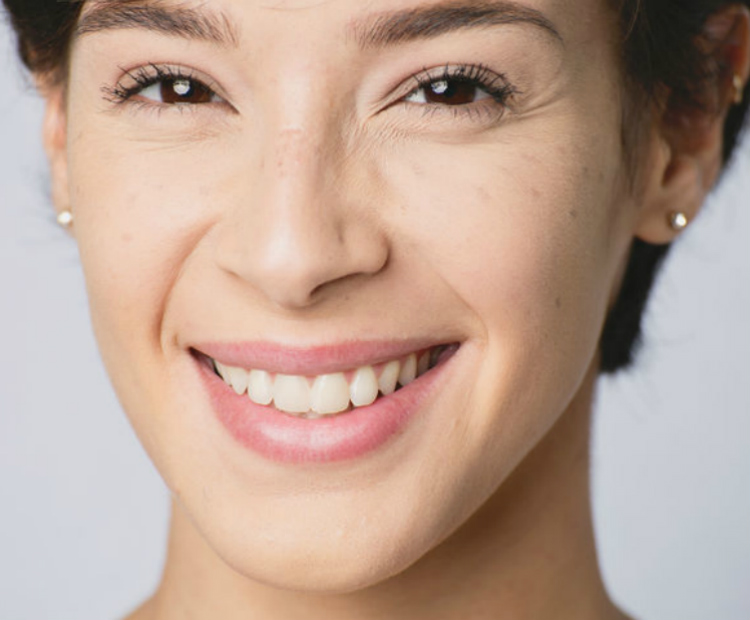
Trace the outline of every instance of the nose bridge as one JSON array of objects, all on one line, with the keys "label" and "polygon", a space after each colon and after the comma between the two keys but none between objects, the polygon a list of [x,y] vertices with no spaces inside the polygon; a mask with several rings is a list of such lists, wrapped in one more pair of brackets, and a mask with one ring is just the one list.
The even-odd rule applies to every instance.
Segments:
[{"label": "nose bridge", "polygon": [[267,227],[266,231],[258,231],[254,245],[258,262],[269,275],[273,274],[301,292],[318,282],[324,282],[335,251],[344,249],[345,241],[338,202],[342,197],[336,195],[335,189],[327,180],[337,163],[324,155],[322,128],[285,127],[272,136],[266,170],[261,181]]},{"label": "nose bridge", "polygon": [[320,109],[320,99],[301,107],[298,100],[293,115],[280,106],[268,118],[262,137],[253,148],[260,149],[258,171],[246,170],[247,179],[240,183],[243,190],[233,217],[238,219],[225,228],[224,250],[220,249],[222,267],[245,280],[276,305],[297,307],[308,306],[325,284],[356,274],[374,274],[386,263],[387,250],[384,239],[374,233],[373,222],[356,206],[360,197],[347,195],[345,178],[349,167],[341,141],[342,130],[333,117],[336,111]]},{"label": "nose bridge", "polygon": [[[332,173],[337,163],[331,155],[326,153],[326,138],[321,127],[299,125],[283,127],[269,137],[269,154],[263,166],[267,182],[265,189],[270,203],[275,205],[277,209],[300,209],[299,216],[310,216],[321,207],[320,200],[315,199],[324,193],[328,175]],[[333,145],[329,143],[328,148],[335,151]]]}]

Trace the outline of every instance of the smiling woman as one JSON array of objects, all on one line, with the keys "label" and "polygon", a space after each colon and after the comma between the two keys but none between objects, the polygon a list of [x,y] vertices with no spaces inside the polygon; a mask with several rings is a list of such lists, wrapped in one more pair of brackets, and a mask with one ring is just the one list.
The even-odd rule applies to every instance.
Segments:
[{"label": "smiling woman", "polygon": [[109,376],[132,426],[173,495],[170,543],[163,583],[131,619],[347,618],[600,620],[628,618],[611,602],[600,577],[590,512],[589,441],[595,380],[632,364],[650,284],[670,244],[695,218],[733,150],[748,105],[743,96],[750,73],[750,12],[744,3],[691,2],[689,8],[658,0],[611,5],[603,0],[506,2],[211,0],[198,2],[119,0],[53,3],[4,0],[19,36],[20,51],[45,98],[44,144],[50,161],[54,207],[79,248],[95,334]]}]

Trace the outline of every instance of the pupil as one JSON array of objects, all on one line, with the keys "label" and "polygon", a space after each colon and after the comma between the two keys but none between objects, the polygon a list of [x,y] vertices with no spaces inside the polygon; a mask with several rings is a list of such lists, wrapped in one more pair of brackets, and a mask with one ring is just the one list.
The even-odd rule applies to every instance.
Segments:
[{"label": "pupil", "polygon": [[463,105],[471,103],[475,101],[477,86],[469,82],[445,80],[441,80],[432,83],[427,94],[428,101],[432,103],[436,103],[458,105]]},{"label": "pupil", "polygon": [[210,90],[199,83],[188,79],[174,79],[172,80],[163,80],[161,84],[161,95],[163,103],[172,104],[177,104],[181,103],[190,104],[198,104],[211,103],[213,98]]}]

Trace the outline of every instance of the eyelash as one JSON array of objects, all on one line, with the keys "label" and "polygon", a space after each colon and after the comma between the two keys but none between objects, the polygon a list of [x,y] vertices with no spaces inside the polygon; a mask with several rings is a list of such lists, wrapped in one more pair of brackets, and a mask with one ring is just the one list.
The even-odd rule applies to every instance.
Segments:
[{"label": "eyelash", "polygon": [[[102,90],[107,100],[115,104],[136,103],[131,100],[140,93],[150,87],[163,81],[176,81],[183,80],[188,81],[215,94],[215,88],[201,80],[196,78],[193,72],[172,66],[149,63],[149,64],[130,71],[123,70],[128,77],[132,80],[133,84],[127,86],[119,81],[114,87],[104,86]],[[158,107],[171,106],[175,104],[162,104],[155,102],[137,102],[141,105]]]},{"label": "eyelash", "polygon": [[[481,64],[463,64],[454,66],[446,65],[436,74],[434,69],[425,68],[411,78],[415,85],[408,93],[399,99],[399,103],[421,107],[425,113],[446,112],[458,116],[463,114],[474,115],[479,107],[477,103],[454,105],[436,103],[416,104],[404,100],[422,89],[426,89],[438,82],[443,81],[473,86],[484,91],[494,103],[494,107],[504,111],[512,97],[518,93],[517,89],[509,82],[505,75],[496,72]],[[115,104],[137,103],[145,107],[162,108],[175,106],[171,104],[148,101],[133,101],[134,97],[148,88],[163,81],[170,81],[186,80],[215,94],[215,88],[194,76],[193,72],[175,66],[149,64],[124,73],[134,82],[131,86],[120,82],[113,87],[102,87],[106,99]],[[189,104],[190,107],[206,104]]]},{"label": "eyelash", "polygon": [[[483,90],[499,105],[505,107],[511,98],[518,93],[517,89],[512,85],[504,74],[497,73],[484,65],[463,64],[454,66],[447,65],[441,69],[442,73],[435,75],[433,70],[426,69],[411,78],[418,84],[405,97],[409,97],[420,89],[425,89],[438,82],[444,81],[474,86]],[[466,108],[466,105],[458,106],[451,106],[443,105],[443,107],[458,108]],[[433,104],[434,107],[442,104]]]}]

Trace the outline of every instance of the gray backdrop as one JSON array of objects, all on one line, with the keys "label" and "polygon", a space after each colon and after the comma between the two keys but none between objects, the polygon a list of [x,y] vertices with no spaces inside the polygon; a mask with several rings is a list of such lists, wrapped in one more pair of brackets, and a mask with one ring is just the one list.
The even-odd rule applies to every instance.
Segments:
[{"label": "gray backdrop", "polygon": [[[164,556],[168,497],[159,477],[138,444],[110,388],[93,341],[75,245],[55,226],[47,194],[45,163],[39,142],[41,104],[14,62],[7,27],[0,25],[0,345],[0,620],[115,620],[156,586]],[[605,578],[615,599],[641,620],[748,620],[750,616],[750,196],[750,145],[747,140],[740,158],[697,222],[682,238],[655,292],[648,317],[648,346],[635,373],[602,382],[598,403],[594,450],[595,516]]]}]

